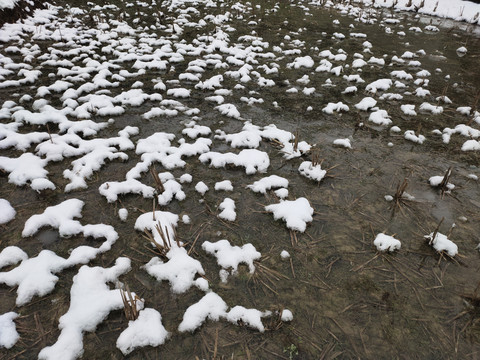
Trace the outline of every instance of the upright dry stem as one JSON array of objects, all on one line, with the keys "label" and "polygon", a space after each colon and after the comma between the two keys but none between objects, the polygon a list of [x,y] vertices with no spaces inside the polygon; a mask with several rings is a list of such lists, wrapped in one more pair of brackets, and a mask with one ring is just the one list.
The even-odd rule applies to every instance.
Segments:
[{"label": "upright dry stem", "polygon": [[[155,225],[155,229],[163,243],[159,243],[155,238],[153,234],[147,229],[145,229],[143,237],[149,242],[154,244],[160,256],[165,257],[172,247],[172,241],[169,233],[167,225],[162,230],[162,226],[159,220]],[[176,236],[175,229],[171,229],[174,231],[172,235],[175,240],[178,247],[182,246]]]},{"label": "upright dry stem", "polygon": [[138,297],[139,296],[133,294],[130,290],[128,286],[129,285],[125,285],[125,289],[120,289],[122,300],[124,304],[124,311],[126,318],[130,321],[135,320],[139,317],[138,316],[137,302],[142,300]]},{"label": "upright dry stem", "polygon": [[316,166],[316,165],[320,164],[320,152],[318,148],[313,148],[310,150],[311,154],[311,160],[312,166]]},{"label": "upright dry stem", "polygon": [[298,149],[299,137],[299,133],[298,129],[297,129],[294,134],[294,136],[293,143],[294,141],[293,148],[293,149],[295,153]]},{"label": "upright dry stem", "polygon": [[155,171],[154,167],[150,167],[150,172],[154,180],[157,191],[160,194],[164,192],[165,190],[163,184],[160,179],[157,172]]},{"label": "upright dry stem", "polygon": [[444,220],[444,217],[442,217],[442,218],[434,231],[430,240],[429,241],[429,245],[432,245],[438,233],[440,227]]},{"label": "upright dry stem", "polygon": [[450,178],[452,174],[452,167],[450,166],[444,175],[444,176],[439,186],[441,190],[442,197],[442,199],[445,193],[445,192],[449,190],[448,186]]}]

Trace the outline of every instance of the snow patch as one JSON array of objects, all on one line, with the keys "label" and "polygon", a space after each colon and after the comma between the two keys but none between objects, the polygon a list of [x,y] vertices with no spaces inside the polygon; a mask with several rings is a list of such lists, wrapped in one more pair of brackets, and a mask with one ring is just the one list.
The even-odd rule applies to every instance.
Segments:
[{"label": "snow patch", "polygon": [[224,270],[232,269],[231,272],[232,275],[236,274],[240,263],[243,263],[247,265],[251,274],[255,272],[255,267],[252,261],[260,259],[261,255],[252,244],[246,244],[240,247],[238,246],[232,246],[228,240],[220,240],[214,243],[206,241],[202,244],[202,249],[208,253],[216,257],[218,265]]},{"label": "snow patch", "polygon": [[392,252],[401,248],[401,242],[393,237],[385,234],[383,233],[379,233],[376,237],[374,241],[374,245],[376,246],[378,251],[387,251]]},{"label": "snow patch", "polygon": [[434,248],[436,251],[440,253],[445,251],[449,256],[454,257],[458,252],[458,246],[452,241],[448,239],[446,235],[437,232],[434,239],[433,237],[434,233],[425,236],[425,237]]},{"label": "snow patch", "polygon": [[98,325],[106,318],[111,311],[122,309],[124,306],[119,289],[111,290],[106,283],[115,283],[120,275],[124,274],[130,270],[130,260],[126,258],[118,258],[113,266],[109,268],[82,266],[77,274],[73,279],[73,283],[70,293],[70,306],[68,310],[59,320],[59,328],[61,331],[56,343],[41,350],[38,357],[43,360],[54,360],[75,359],[81,356],[83,352],[83,333],[94,331]]},{"label": "snow patch", "polygon": [[298,231],[303,232],[306,230],[306,226],[307,222],[311,222],[313,220],[312,216],[314,212],[314,210],[307,199],[303,197],[293,201],[284,200],[277,204],[272,204],[265,207],[265,210],[274,214],[274,219],[277,220],[281,219],[285,221],[287,228]]},{"label": "snow patch", "polygon": [[231,199],[226,197],[218,207],[221,211],[218,216],[219,218],[230,221],[235,221],[236,217],[235,206],[235,202]]},{"label": "snow patch", "polygon": [[146,308],[141,310],[137,319],[133,321],[129,321],[128,327],[119,336],[116,343],[117,348],[125,355],[127,355],[135,349],[140,347],[151,346],[155,347],[163,344],[167,339],[169,334],[163,325],[161,320],[162,320],[160,313],[156,310],[151,308]]},{"label": "snow patch", "polygon": [[8,312],[0,316],[0,347],[5,347],[7,350],[14,346],[20,337],[16,329],[16,325],[13,320],[15,320],[19,315],[14,312]]},{"label": "snow patch", "polygon": [[3,224],[7,223],[15,218],[16,212],[14,208],[13,208],[8,200],[4,199],[0,199],[0,225]]}]

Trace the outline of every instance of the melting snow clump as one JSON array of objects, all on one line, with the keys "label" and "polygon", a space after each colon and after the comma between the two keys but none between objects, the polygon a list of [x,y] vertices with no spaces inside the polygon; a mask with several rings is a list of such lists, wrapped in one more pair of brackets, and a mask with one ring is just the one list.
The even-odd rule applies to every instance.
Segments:
[{"label": "melting snow clump", "polygon": [[217,191],[223,190],[224,191],[233,191],[233,187],[231,181],[229,180],[223,180],[225,181],[217,182],[215,184],[214,189]]},{"label": "melting snow clump", "polygon": [[344,147],[350,149],[352,148],[350,139],[348,138],[344,138],[346,139],[338,139],[334,140],[333,144],[335,145]]},{"label": "melting snow clump", "polygon": [[128,214],[128,210],[126,208],[122,208],[121,209],[120,208],[118,212],[119,218],[122,219],[120,220],[124,222],[127,220]]},{"label": "melting snow clump", "polygon": [[436,251],[440,253],[444,251],[450,256],[453,257],[458,253],[458,246],[452,241],[448,239],[446,235],[437,232],[434,239],[433,237],[434,233],[425,236],[425,237],[434,248]]},{"label": "melting snow clump", "polygon": [[325,176],[327,172],[325,172],[327,171],[322,169],[320,164],[313,165],[311,161],[305,161],[300,164],[300,165],[298,169],[301,175],[302,175],[310,179],[320,182]]},{"label": "melting snow clump", "polygon": [[195,190],[202,195],[204,195],[209,189],[207,185],[202,181],[201,181],[197,183],[195,187]]},{"label": "melting snow clump", "polygon": [[265,177],[257,181],[256,180],[253,184],[246,186],[253,191],[261,193],[266,195],[267,190],[274,188],[287,188],[289,183],[288,179],[275,175],[270,175],[272,176]]},{"label": "melting snow clump", "polygon": [[11,205],[9,201],[5,199],[0,199],[0,225],[8,222],[14,219],[16,214],[15,210]]},{"label": "melting snow clump", "polygon": [[395,250],[399,250],[401,247],[401,242],[391,236],[387,235],[383,233],[379,233],[376,237],[374,241],[374,245],[376,246],[378,251],[387,251],[392,252]]},{"label": "melting snow clump", "polygon": [[293,201],[284,200],[279,203],[266,206],[265,210],[274,214],[274,219],[276,220],[280,219],[285,221],[287,228],[298,231],[303,232],[306,230],[306,223],[313,220],[312,216],[314,212],[314,210],[307,199],[303,197]]},{"label": "melting snow clump", "polygon": [[293,315],[291,311],[287,309],[284,309],[282,312],[281,316],[281,320],[285,322],[288,322],[293,320]]},{"label": "melting snow clump", "polygon": [[[444,176],[433,176],[429,178],[429,183],[432,187],[436,187],[440,185],[442,182],[444,178]],[[447,190],[450,191],[454,189],[455,187],[455,185],[451,183],[448,182],[446,185]]]},{"label": "melting snow clump", "polygon": [[236,217],[235,206],[235,202],[231,199],[229,198],[225,198],[221,204],[219,206],[219,210],[220,208],[221,212],[218,216],[219,218],[230,221],[235,221]]},{"label": "melting snow clump", "polygon": [[16,326],[13,320],[17,318],[18,314],[14,312],[8,312],[0,316],[0,347],[4,347],[9,349],[15,345],[19,338],[19,335],[16,330]]},{"label": "melting snow clump", "polygon": [[161,320],[162,320],[160,313],[154,309],[146,308],[141,310],[137,319],[133,321],[129,321],[128,328],[121,333],[116,343],[117,348],[121,350],[124,355],[128,354],[138,347],[151,346],[155,347],[163,344],[168,337],[168,332],[164,327]]},{"label": "melting snow clump", "polygon": [[239,154],[211,152],[204,153],[199,156],[199,160],[204,163],[210,162],[210,165],[216,168],[225,167],[228,163],[237,166],[241,166],[245,168],[245,172],[249,175],[258,172],[264,173],[270,165],[270,161],[267,153],[254,149],[244,149]]},{"label": "melting snow clump", "polygon": [[237,271],[239,263],[244,263],[248,265],[250,274],[255,271],[255,267],[252,261],[260,259],[261,255],[252,244],[246,244],[241,247],[237,246],[232,246],[228,240],[220,240],[214,243],[206,241],[202,244],[202,249],[208,253],[215,256],[217,258],[217,262],[224,270],[232,268],[231,274],[235,274]]},{"label": "melting snow clump", "polygon": [[208,319],[215,321],[219,321],[220,318],[225,318],[227,313],[228,306],[227,305],[220,296],[213,292],[209,292],[200,301],[190,306],[185,312],[183,316],[183,319],[178,328],[179,332],[184,332],[188,331],[192,332],[203,324]]}]

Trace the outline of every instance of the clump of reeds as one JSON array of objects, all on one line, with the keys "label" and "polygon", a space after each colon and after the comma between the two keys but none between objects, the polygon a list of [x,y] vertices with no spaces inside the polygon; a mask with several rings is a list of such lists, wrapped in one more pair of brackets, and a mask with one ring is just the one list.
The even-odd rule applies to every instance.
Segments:
[{"label": "clump of reeds", "polygon": [[[320,156],[320,149],[314,146],[309,150],[311,158],[311,167],[321,166],[319,167],[321,167],[325,159],[321,159]],[[339,166],[339,164],[335,165],[334,165],[329,168],[325,169],[326,173],[325,177],[335,178],[335,175],[331,175],[331,171]]]},{"label": "clump of reeds", "polygon": [[[425,239],[428,240],[428,245],[433,246],[434,246],[440,227],[444,221],[444,217],[442,217],[436,228],[433,232],[432,235],[425,236]],[[438,264],[444,258],[450,259],[458,264],[458,262],[454,257],[449,255],[447,251],[445,251],[438,252],[440,255]],[[445,235],[447,238],[450,237],[455,226],[456,225],[452,225],[452,226],[446,235]],[[461,255],[456,254],[459,256]]]},{"label": "clump of reeds", "polygon": [[438,97],[438,103],[439,105],[442,100],[445,101],[446,97],[446,94],[449,87],[448,83],[443,89],[441,94],[442,95]]},{"label": "clump of reeds", "polygon": [[[168,228],[166,225],[163,230],[161,224],[158,220],[156,225],[155,223],[155,229],[162,241],[162,244],[155,240],[155,236],[147,229],[145,229],[143,237],[155,246],[160,256],[165,257],[172,247],[172,240],[169,234]],[[177,246],[180,247],[180,243],[176,236],[174,227],[172,228],[174,241],[176,241]]]},{"label": "clump of reeds", "polygon": [[[291,135],[290,143],[292,143],[292,153],[296,153],[299,149],[298,147],[300,140],[299,131],[298,129],[293,133]],[[290,153],[289,151],[285,150],[285,144],[283,143],[277,139],[271,139],[270,141],[272,145],[280,149],[280,152],[285,153]]]},{"label": "clump of reeds", "polygon": [[142,301],[137,295],[131,292],[128,286],[129,285],[125,285],[125,289],[120,289],[120,292],[124,306],[124,312],[127,319],[127,320],[132,321],[137,319],[138,318],[138,314],[139,312],[137,307],[137,303]]},{"label": "clump of reeds", "polygon": [[281,307],[280,308],[273,311],[272,310],[272,314],[268,323],[265,327],[265,330],[270,331],[276,331],[283,327],[284,323],[282,320],[282,314],[284,309],[285,308]]},{"label": "clump of reeds", "polygon": [[448,186],[450,178],[452,174],[452,167],[449,167],[444,175],[444,176],[441,182],[438,186],[440,188],[442,197],[442,199],[445,193],[445,192],[449,190],[449,188]]},{"label": "clump of reeds", "polygon": [[427,238],[429,242],[427,243],[431,246],[432,246],[434,241],[436,238],[440,227],[444,220],[443,216],[442,218],[438,224],[431,237],[428,236]]},{"label": "clump of reeds", "polygon": [[396,191],[393,197],[394,200],[396,205],[399,205],[404,203],[405,199],[405,193],[406,189],[408,186],[408,179],[404,177],[403,181],[398,183]]},{"label": "clump of reeds", "polygon": [[320,151],[318,148],[314,147],[310,149],[311,156],[311,160],[312,166],[313,166],[322,165],[320,164],[324,161],[322,160],[320,160]]},{"label": "clump of reeds", "polygon": [[395,193],[393,196],[393,207],[392,205],[393,214],[395,213],[396,209],[400,209],[403,213],[402,205],[403,205],[407,206],[406,201],[408,199],[406,195],[407,195],[406,190],[408,186],[408,179],[404,177],[403,181],[398,183],[397,188]]},{"label": "clump of reeds", "polygon": [[294,137],[293,140],[293,149],[295,153],[298,149],[299,137],[299,133],[298,129],[297,129],[294,134],[293,137]]},{"label": "clump of reeds", "polygon": [[150,172],[154,180],[156,189],[159,194],[163,193],[165,190],[164,186],[159,177],[157,172],[155,171],[154,167],[150,167]]}]

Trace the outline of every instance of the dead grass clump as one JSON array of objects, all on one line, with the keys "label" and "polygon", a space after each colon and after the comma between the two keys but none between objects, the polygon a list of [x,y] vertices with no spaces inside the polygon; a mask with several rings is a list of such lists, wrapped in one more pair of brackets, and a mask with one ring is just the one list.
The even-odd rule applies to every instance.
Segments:
[{"label": "dead grass clump", "polygon": [[[311,165],[312,167],[316,167],[317,165],[321,167],[325,159],[321,159],[320,156],[320,149],[316,147],[312,147],[310,150],[311,160]],[[327,172],[326,173],[325,177],[335,178],[335,176],[330,173],[332,170],[339,166],[339,164],[337,164],[327,169],[323,169]]]},{"label": "dead grass clump", "polygon": [[297,129],[294,134],[293,137],[294,135],[293,144],[293,149],[295,153],[298,149],[299,137],[299,133],[298,129]]},{"label": "dead grass clump", "polygon": [[283,327],[284,323],[282,320],[282,314],[284,309],[285,308],[281,307],[279,309],[275,309],[270,317],[268,322],[265,326],[265,330],[268,331],[276,331]]},{"label": "dead grass clump", "polygon": [[398,183],[396,191],[393,197],[393,204],[392,209],[394,214],[397,209],[399,209],[403,214],[402,204],[403,206],[407,206],[409,205],[405,202],[409,199],[408,198],[406,191],[407,186],[408,188],[408,179],[404,177],[403,181]]},{"label": "dead grass clump", "polygon": [[163,193],[165,190],[163,184],[160,179],[157,172],[155,171],[154,167],[150,167],[150,172],[154,180],[156,189],[159,194]]},{"label": "dead grass clump", "polygon": [[449,190],[450,190],[448,185],[449,183],[450,178],[452,174],[452,167],[449,167],[444,175],[444,176],[441,182],[438,186],[440,188],[442,197],[443,199],[444,194]]},{"label": "dead grass clump", "polygon": [[444,220],[444,217],[441,218],[443,219],[441,219],[433,233],[431,238],[429,237],[426,238],[429,239],[429,245],[432,246],[435,239],[438,233],[440,227]]},{"label": "dead grass clump", "polygon": [[[428,242],[428,245],[434,247],[436,238],[440,228],[444,220],[444,216],[442,218],[435,229],[432,234],[432,236],[425,236],[425,238]],[[438,264],[440,264],[441,260],[444,259],[453,261],[454,263],[459,264],[458,260],[453,257],[456,255],[450,256],[447,251],[441,251],[441,252],[437,250],[438,254],[440,255],[438,260]],[[445,235],[447,238],[450,237],[454,227],[451,227],[449,232]],[[456,254],[457,258],[462,256],[460,254]]]},{"label": "dead grass clump", "polygon": [[137,319],[138,317],[139,312],[137,307],[137,303],[142,301],[137,295],[131,292],[130,291],[128,285],[125,285],[125,289],[120,289],[120,291],[122,299],[124,306],[124,312],[127,319],[127,320],[132,321]]},{"label": "dead grass clump", "polygon": [[[154,235],[147,229],[144,230],[144,234],[142,235],[144,238],[155,246],[159,255],[165,258],[168,253],[172,247],[172,240],[169,234],[168,227],[166,226],[162,229],[162,224],[158,220],[156,225],[155,223],[155,230],[161,238],[162,242],[161,244],[156,240]],[[179,248],[181,246],[179,241],[177,238],[174,227],[173,230],[173,237],[175,242]]]},{"label": "dead grass clump", "polygon": [[324,160],[320,160],[320,149],[314,147],[310,149],[311,156],[311,160],[312,166],[321,165],[321,164],[323,161]]}]

